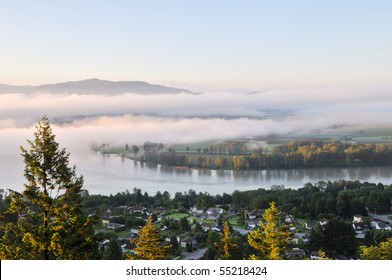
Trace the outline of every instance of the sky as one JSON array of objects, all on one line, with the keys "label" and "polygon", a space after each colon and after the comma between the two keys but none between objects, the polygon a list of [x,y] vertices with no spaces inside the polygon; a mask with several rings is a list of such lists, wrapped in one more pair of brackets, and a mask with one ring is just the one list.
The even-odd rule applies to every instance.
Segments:
[{"label": "sky", "polygon": [[358,131],[361,127],[391,126],[392,114],[392,1],[386,0],[363,1],[359,0],[294,0],[267,1],[201,0],[195,1],[107,0],[34,0],[0,1],[0,84],[36,85],[94,78],[115,81],[140,81],[188,89],[200,94],[160,94],[144,96],[130,92],[118,95],[60,94],[43,93],[27,94],[16,92],[0,94],[0,187],[20,181],[23,173],[23,164],[19,147],[28,145],[26,139],[32,139],[37,121],[44,115],[48,116],[59,145],[71,153],[71,161],[83,164],[80,160],[91,155],[90,145],[105,143],[113,145],[141,145],[148,140],[170,144],[273,135],[304,135],[318,133],[333,134],[335,127],[342,127],[348,131]]},{"label": "sky", "polygon": [[341,1],[335,0],[325,1],[313,0],[251,1],[213,0],[185,1],[177,0],[165,1],[99,0],[35,1],[23,0],[6,1],[0,0],[0,84],[34,85],[92,78],[112,80],[140,80],[152,83],[179,86],[191,89],[216,90],[242,89],[247,90],[307,88],[337,86],[387,84],[392,82],[392,37],[390,32],[392,24],[392,2],[388,0],[374,0],[370,1],[352,0]]}]

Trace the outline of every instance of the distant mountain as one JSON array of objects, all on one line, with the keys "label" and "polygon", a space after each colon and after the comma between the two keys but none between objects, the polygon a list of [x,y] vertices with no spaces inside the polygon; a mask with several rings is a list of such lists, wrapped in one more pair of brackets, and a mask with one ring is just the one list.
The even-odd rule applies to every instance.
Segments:
[{"label": "distant mountain", "polygon": [[167,87],[160,85],[151,84],[141,81],[120,81],[116,82],[96,79],[86,79],[88,80],[76,81],[72,81],[61,83],[51,84],[47,84],[36,86],[20,86],[0,84],[0,94],[9,93],[22,93],[26,94],[41,93],[64,94],[64,93],[73,94],[84,94],[107,95],[116,95],[126,93],[132,93],[148,95],[149,94],[174,94],[183,93],[194,94],[194,93],[186,89]]}]

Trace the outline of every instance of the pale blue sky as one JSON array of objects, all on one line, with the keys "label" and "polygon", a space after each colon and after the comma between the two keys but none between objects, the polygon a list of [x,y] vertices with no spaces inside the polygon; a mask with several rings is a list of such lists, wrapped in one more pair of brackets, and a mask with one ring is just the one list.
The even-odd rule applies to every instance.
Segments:
[{"label": "pale blue sky", "polygon": [[152,83],[163,83],[172,79],[180,84],[198,85],[215,89],[240,88],[260,89],[271,87],[297,87],[332,86],[388,83],[392,83],[392,1],[386,0],[344,0],[228,1],[169,1],[152,1],[148,0],[132,1],[71,0],[63,1],[21,0],[0,1],[0,83],[23,84],[35,84],[94,78],[114,80],[142,80]]}]

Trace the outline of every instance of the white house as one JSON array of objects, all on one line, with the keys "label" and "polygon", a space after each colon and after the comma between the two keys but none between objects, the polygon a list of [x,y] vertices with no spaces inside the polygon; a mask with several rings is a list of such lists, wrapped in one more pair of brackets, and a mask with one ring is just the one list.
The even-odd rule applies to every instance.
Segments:
[{"label": "white house", "polygon": [[220,214],[223,214],[224,210],[221,208],[210,208],[206,211],[208,215],[209,215],[214,212],[216,212]]},{"label": "white house", "polygon": [[195,206],[190,208],[190,212],[193,214],[202,214],[204,211],[204,209],[200,207]]},{"label": "white house", "polygon": [[360,215],[354,215],[353,218],[353,222],[354,224],[359,223],[363,223],[364,221],[363,222],[363,217]]},{"label": "white house", "polygon": [[392,230],[391,226],[390,225],[383,222],[380,222],[376,223],[375,229],[378,230]]}]

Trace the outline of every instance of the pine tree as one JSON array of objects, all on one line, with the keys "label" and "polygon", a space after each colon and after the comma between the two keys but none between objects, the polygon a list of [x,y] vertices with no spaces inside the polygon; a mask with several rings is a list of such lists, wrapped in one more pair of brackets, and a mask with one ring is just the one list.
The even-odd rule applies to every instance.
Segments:
[{"label": "pine tree", "polygon": [[95,257],[97,252],[97,244],[92,226],[92,221],[83,214],[80,198],[80,192],[83,185],[83,178],[76,176],[75,166],[69,168],[69,153],[59,148],[47,117],[43,117],[36,127],[33,141],[28,140],[31,149],[20,148],[24,157],[25,169],[24,175],[27,180],[24,191],[20,193],[10,190],[10,206],[2,217],[4,225],[4,234],[0,241],[0,254],[2,259],[91,259]]},{"label": "pine tree", "polygon": [[107,260],[121,260],[123,255],[122,252],[121,247],[118,243],[117,239],[115,238],[111,238],[106,249],[104,254],[104,258]]},{"label": "pine tree", "polygon": [[136,252],[136,256],[130,255],[128,257],[129,259],[152,260],[162,260],[166,259],[170,246],[165,246],[164,241],[160,233],[159,229],[156,228],[154,224],[151,215],[149,217],[146,224],[139,232],[139,240],[131,240],[137,247],[133,250]]},{"label": "pine tree", "polygon": [[279,213],[276,207],[276,202],[271,202],[269,208],[265,212],[263,216],[265,223],[261,221],[259,223],[260,228],[254,231],[251,231],[248,236],[248,242],[251,247],[257,252],[249,257],[254,260],[260,259],[264,259],[277,260],[282,259],[283,253],[288,249],[292,235],[289,231],[288,227],[284,224],[280,224],[279,219]]}]

